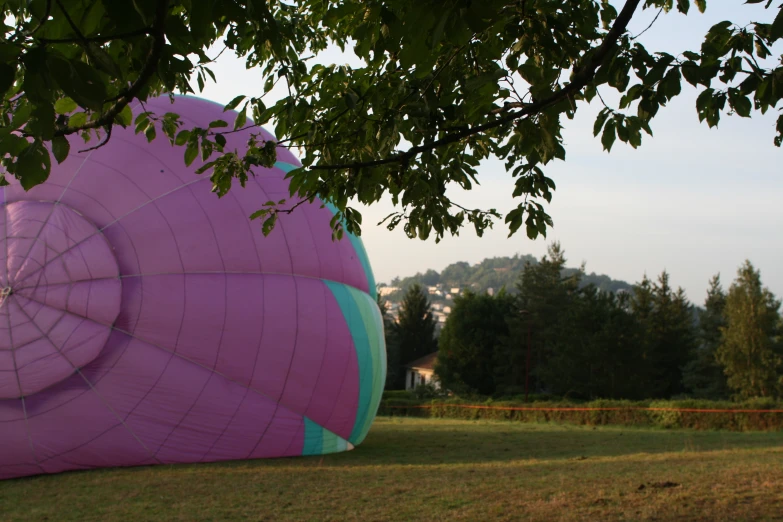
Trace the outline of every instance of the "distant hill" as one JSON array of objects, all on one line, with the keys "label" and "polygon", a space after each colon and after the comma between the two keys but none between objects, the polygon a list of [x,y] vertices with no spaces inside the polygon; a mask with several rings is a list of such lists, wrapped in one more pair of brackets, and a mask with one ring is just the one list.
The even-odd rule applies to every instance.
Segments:
[{"label": "distant hill", "polygon": [[[392,280],[388,286],[401,288],[399,292],[387,296],[392,299],[399,298],[396,294],[400,293],[413,284],[417,283],[427,286],[441,285],[448,290],[453,287],[470,288],[478,292],[482,292],[492,289],[496,292],[504,287],[511,293],[516,293],[516,284],[527,263],[534,265],[539,261],[532,255],[516,255],[512,257],[500,257],[488,258],[472,266],[466,262],[459,262],[449,265],[440,273],[432,269],[402,279],[398,277]],[[584,274],[582,278],[582,286],[593,284],[602,291],[615,292],[622,290],[631,290],[633,285],[623,281],[613,279],[606,275],[592,273]],[[578,272],[578,268],[566,268],[563,272],[564,276]]]}]

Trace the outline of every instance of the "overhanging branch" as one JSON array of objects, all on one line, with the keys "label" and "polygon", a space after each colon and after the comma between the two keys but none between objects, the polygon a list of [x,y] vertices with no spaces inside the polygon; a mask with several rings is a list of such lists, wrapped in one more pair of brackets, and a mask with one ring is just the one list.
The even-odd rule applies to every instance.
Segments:
[{"label": "overhanging branch", "polygon": [[113,125],[116,116],[134,99],[156,71],[158,63],[165,45],[165,22],[169,4],[169,0],[158,0],[156,7],[155,19],[151,31],[153,44],[144,66],[135,82],[118,97],[118,101],[98,119],[78,127],[70,127],[59,129],[55,132],[55,136],[64,136],[87,130]]},{"label": "overhanging branch", "polygon": [[612,51],[632,18],[641,0],[627,0],[601,45],[589,54],[587,61],[574,75],[571,83],[544,99],[528,104],[521,110],[509,113],[492,121],[457,132],[423,145],[413,147],[404,152],[386,158],[370,161],[339,164],[310,166],[310,170],[335,170],[356,169],[408,162],[418,154],[457,142],[463,139],[501,126],[523,117],[533,115],[570,97],[582,90],[593,79],[598,68]]}]

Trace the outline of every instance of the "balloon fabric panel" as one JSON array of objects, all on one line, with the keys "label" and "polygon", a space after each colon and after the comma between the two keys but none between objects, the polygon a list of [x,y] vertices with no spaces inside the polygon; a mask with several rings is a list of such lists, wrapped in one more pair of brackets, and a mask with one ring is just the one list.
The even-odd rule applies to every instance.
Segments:
[{"label": "balloon fabric panel", "polygon": [[[280,217],[271,235],[264,237],[259,223],[247,218],[269,200],[290,199],[286,174],[300,165],[288,149],[279,148],[276,166],[256,169],[244,189],[236,186],[222,199],[212,193],[208,174],[195,175],[198,164],[186,168],[181,150],[161,138],[150,143],[129,129],[116,128],[108,145],[86,153],[80,138],[71,137],[71,155],[54,168],[48,181],[26,192],[14,181],[0,190],[2,246],[0,272],[0,478],[94,468],[322,454],[348,450],[363,442],[378,408],[386,372],[383,324],[375,300],[375,281],[361,240],[350,234],[333,242],[329,223],[337,209],[318,200]],[[149,101],[147,111],[180,113],[186,128],[237,117],[217,104],[191,97],[176,97],[173,107],[167,98]],[[262,128],[227,134],[227,149],[243,151],[252,131],[273,140]]]}]

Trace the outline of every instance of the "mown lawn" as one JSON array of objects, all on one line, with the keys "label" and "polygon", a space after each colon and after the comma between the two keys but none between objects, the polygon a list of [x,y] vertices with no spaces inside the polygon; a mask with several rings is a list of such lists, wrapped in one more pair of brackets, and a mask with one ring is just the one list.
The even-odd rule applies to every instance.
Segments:
[{"label": "mown lawn", "polygon": [[456,520],[482,521],[553,520],[783,520],[783,433],[748,433],[673,431],[619,427],[590,427],[434,419],[378,418],[366,442],[352,452],[319,457],[78,472],[0,482],[0,520],[5,521],[171,521],[224,520],[313,521]]}]

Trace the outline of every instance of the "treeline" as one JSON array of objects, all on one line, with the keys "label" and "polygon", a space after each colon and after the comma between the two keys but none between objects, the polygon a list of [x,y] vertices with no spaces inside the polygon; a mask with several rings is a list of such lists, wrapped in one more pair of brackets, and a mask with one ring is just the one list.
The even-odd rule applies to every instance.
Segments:
[{"label": "treeline", "polygon": [[[488,258],[473,266],[466,262],[453,263],[440,272],[431,269],[405,278],[396,278],[391,281],[391,286],[398,287],[405,291],[414,285],[434,286],[440,284],[450,287],[470,288],[476,292],[484,292],[491,288],[498,290],[505,287],[511,293],[515,293],[515,286],[521,273],[528,266],[534,266],[538,264],[538,260],[532,255],[516,255],[512,257],[500,257]],[[579,272],[582,287],[592,284],[602,291],[609,291],[630,290],[632,285],[624,281],[615,280],[606,275],[592,273],[588,274],[581,269],[563,267],[563,275],[568,276]]]},{"label": "treeline", "polygon": [[[550,246],[548,254],[535,264],[529,261],[516,282],[516,294],[503,291],[492,295],[467,291],[455,299],[453,309],[439,337],[436,374],[444,388],[460,395],[515,396],[529,392],[580,400],[603,399],[664,399],[682,397],[717,399],[783,396],[783,344],[779,301],[762,285],[759,272],[747,261],[740,269],[727,292],[723,290],[719,276],[713,276],[703,308],[696,315],[683,290],[671,288],[666,271],[653,280],[645,277],[628,291],[615,293],[602,291],[592,284],[583,285],[581,270],[564,276],[565,256],[558,243]],[[421,342],[410,337],[403,341],[399,337],[413,319],[409,318],[391,328],[390,353],[397,353],[396,369],[413,358],[412,347]],[[419,323],[426,320],[426,308],[412,314]],[[390,387],[398,386],[400,381],[390,381]],[[406,299],[417,293],[414,287]]]}]

